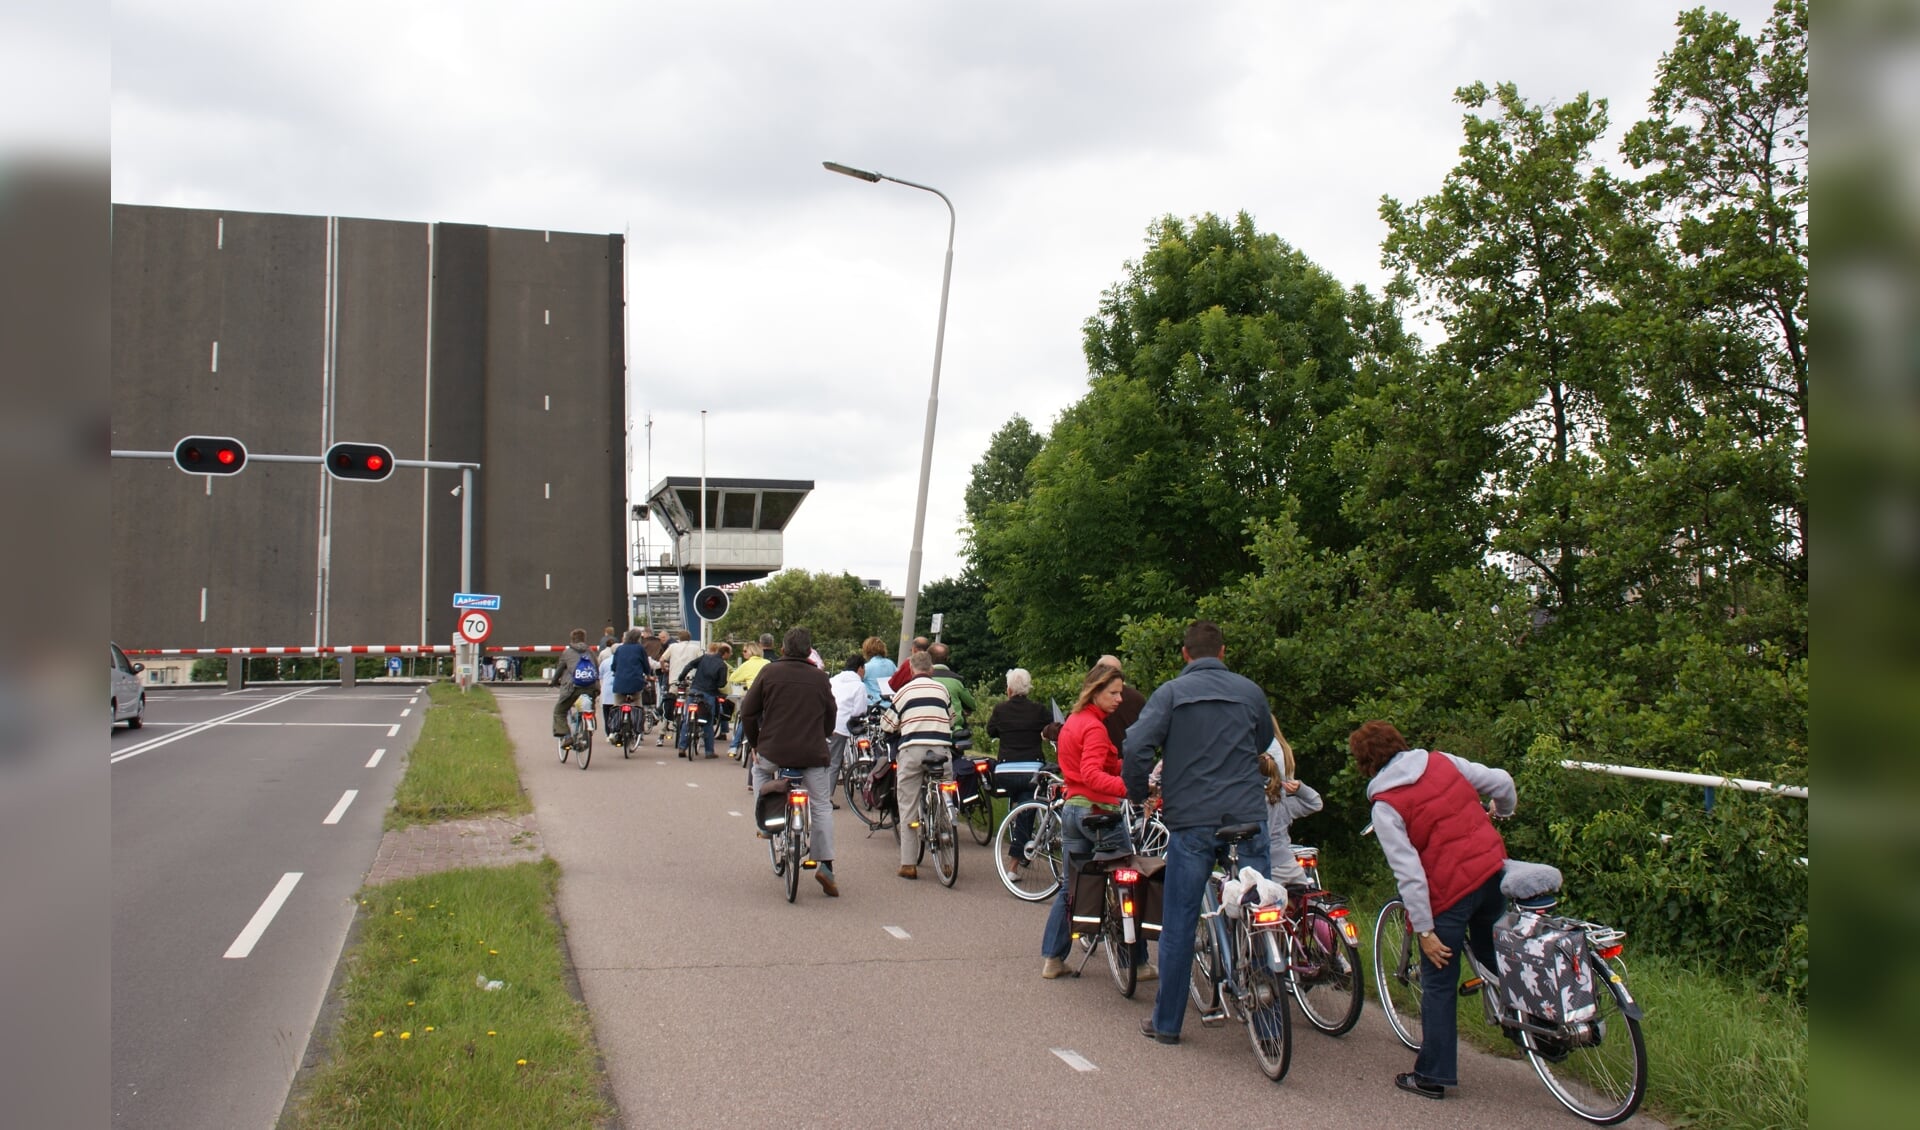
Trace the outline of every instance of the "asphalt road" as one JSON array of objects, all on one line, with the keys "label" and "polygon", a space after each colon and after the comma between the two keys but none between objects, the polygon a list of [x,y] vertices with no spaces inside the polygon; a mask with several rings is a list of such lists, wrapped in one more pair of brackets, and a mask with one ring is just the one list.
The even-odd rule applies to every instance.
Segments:
[{"label": "asphalt road", "polygon": [[354,899],[379,844],[381,824],[426,705],[422,687],[362,684],[359,688],[258,686],[239,692],[149,690],[145,728],[115,731],[111,743],[113,899],[112,914],[112,1105],[114,1125],[154,1130],[271,1127],[276,1121],[308,1041],[352,919]]},{"label": "asphalt road", "polygon": [[1396,1126],[1488,1128],[1582,1124],[1556,1104],[1525,1063],[1462,1049],[1462,1086],[1439,1103],[1398,1092],[1391,1078],[1412,1064],[1372,1002],[1355,1030],[1335,1040],[1297,1023],[1291,1073],[1277,1086],[1258,1072],[1242,1024],[1205,1029],[1189,1011],[1180,1047],[1160,1046],[1138,1035],[1155,984],[1124,1000],[1110,983],[1098,954],[1083,978],[1041,981],[1039,945],[1047,906],[1016,901],[996,879],[989,849],[964,841],[957,887],[896,878],[897,851],[890,833],[869,837],[849,812],[837,812],[839,899],[827,899],[810,877],[791,906],[751,830],[749,798],[738,763],[725,759],[687,763],[648,743],[634,761],[601,743],[587,772],[559,763],[549,732],[550,690],[496,688],[548,851],[563,868],[558,905],[625,1126],[761,1127],[773,1121],[787,1126],[942,1127],[1163,1124],[1312,1125],[1326,1129]]}]

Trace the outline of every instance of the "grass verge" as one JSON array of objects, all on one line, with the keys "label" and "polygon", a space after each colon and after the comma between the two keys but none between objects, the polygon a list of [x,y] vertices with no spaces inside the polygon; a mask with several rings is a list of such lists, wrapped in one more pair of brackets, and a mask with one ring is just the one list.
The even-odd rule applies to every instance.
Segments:
[{"label": "grass verge", "polygon": [[479,685],[464,693],[450,682],[436,682],[428,688],[432,704],[423,721],[422,730],[409,755],[409,763],[385,822],[389,830],[412,824],[463,818],[490,812],[523,814],[532,808],[520,786],[509,743],[493,696]]},{"label": "grass verge", "polygon": [[593,1126],[613,1113],[601,1096],[596,1052],[586,1011],[569,993],[557,926],[550,912],[559,869],[551,860],[513,866],[444,872],[366,889],[361,902],[365,918],[341,988],[343,1004],[325,1062],[293,1107],[289,1125],[300,1130],[360,1127],[460,1127],[471,1130]]},{"label": "grass verge", "polygon": [[[1671,1126],[1740,1130],[1808,1125],[1808,1022],[1805,1007],[1758,988],[1654,955],[1634,954],[1629,940],[1625,972],[1630,988],[1644,1010],[1643,1031],[1647,1042],[1649,1093],[1641,1108]],[[1460,999],[1458,1032],[1464,1043],[1506,1058],[1521,1058],[1511,1042],[1486,1023],[1482,1003],[1476,998]],[[1368,1000],[1377,1008],[1371,949],[1372,914],[1356,914],[1361,928],[1361,947]],[[1558,1109],[1543,1087],[1540,1095],[1545,1108]]]}]

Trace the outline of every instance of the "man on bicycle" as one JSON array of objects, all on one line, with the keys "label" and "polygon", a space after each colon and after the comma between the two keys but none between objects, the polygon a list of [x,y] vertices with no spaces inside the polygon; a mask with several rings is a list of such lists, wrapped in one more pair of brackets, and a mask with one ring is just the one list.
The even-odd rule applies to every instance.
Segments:
[{"label": "man on bicycle", "polygon": [[926,772],[924,761],[929,754],[947,755],[952,749],[952,727],[951,704],[946,688],[932,677],[933,661],[926,651],[913,651],[907,668],[914,676],[900,687],[882,717],[882,730],[898,735],[899,743],[896,762],[896,793],[899,810],[900,852],[899,877],[916,880],[923,819],[921,791]]},{"label": "man on bicycle", "polygon": [[[581,660],[593,663],[585,629],[571,630],[569,646],[561,654],[550,678],[550,685],[563,688],[553,708],[553,731],[555,738],[569,738],[568,712],[582,688],[576,685],[572,676]],[[593,693],[590,685],[587,693]]]},{"label": "man on bicycle", "polygon": [[[701,728],[704,744],[704,756],[708,759],[716,759],[715,742],[718,697],[726,683],[728,672],[727,664],[721,654],[722,644],[716,641],[710,645],[709,650],[684,668],[690,675],[687,692],[700,706]],[[677,747],[692,759],[692,731],[684,726],[678,736]]]},{"label": "man on bicycle", "polygon": [[1165,1044],[1178,1043],[1189,991],[1194,940],[1206,884],[1218,850],[1215,830],[1234,824],[1258,824],[1258,831],[1238,846],[1239,863],[1265,876],[1269,868],[1267,809],[1257,757],[1274,739],[1268,701],[1258,686],[1224,666],[1224,640],[1217,624],[1199,619],[1186,629],[1181,653],[1187,662],[1180,675],[1156,689],[1135,723],[1126,731],[1122,775],[1130,800],[1145,802],[1156,749],[1161,752],[1162,819],[1171,834],[1166,856],[1163,916],[1158,958],[1160,982],[1153,1011],[1142,1023],[1142,1035]]},{"label": "man on bicycle", "polygon": [[816,861],[815,877],[830,898],[839,894],[832,868],[834,856],[831,802],[833,780],[829,766],[828,738],[834,731],[836,708],[828,677],[808,660],[812,640],[806,628],[794,628],[784,636],[780,658],[764,667],[755,678],[739,709],[739,724],[756,753],[750,772],[755,797],[775,773],[768,766],[803,769],[803,783],[808,792],[811,829],[810,857]]},{"label": "man on bicycle", "polygon": [[[620,704],[638,704],[644,687],[653,676],[653,664],[642,642],[642,629],[633,626],[626,632],[625,641],[614,650],[612,665],[612,691],[614,700]],[[635,723],[643,732],[645,715],[643,710]]]}]

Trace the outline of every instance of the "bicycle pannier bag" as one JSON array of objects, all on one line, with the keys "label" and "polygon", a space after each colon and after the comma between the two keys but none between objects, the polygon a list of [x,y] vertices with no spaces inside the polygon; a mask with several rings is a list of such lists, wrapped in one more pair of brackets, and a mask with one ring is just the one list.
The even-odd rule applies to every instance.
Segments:
[{"label": "bicycle pannier bag", "polygon": [[784,829],[786,825],[786,807],[790,785],[784,780],[775,780],[764,783],[756,801],[756,822],[762,830],[772,832]]},{"label": "bicycle pannier bag", "polygon": [[1499,969],[1500,992],[1509,1007],[1539,1020],[1558,1024],[1570,1024],[1592,1020],[1597,1011],[1592,966],[1586,959],[1585,937],[1577,922],[1559,917],[1509,911],[1494,924],[1494,940]]},{"label": "bicycle pannier bag", "polygon": [[1109,868],[1132,862],[1128,860],[1117,861],[1093,860],[1074,870],[1070,878],[1068,908],[1075,931],[1085,932],[1098,927],[1104,917],[1107,874]]},{"label": "bicycle pannier bag", "polygon": [[1044,766],[1039,762],[1012,762],[1000,761],[993,766],[991,789],[995,795],[1003,798],[1032,789],[1035,776]]},{"label": "bicycle pannier bag", "polygon": [[952,764],[952,773],[958,787],[958,798],[961,803],[969,803],[977,797],[983,785],[980,774],[975,770],[973,762],[969,757],[962,755],[954,758]]},{"label": "bicycle pannier bag", "polygon": [[572,670],[571,678],[573,686],[578,687],[596,686],[600,681],[598,667],[590,656],[583,654],[576,662]]},{"label": "bicycle pannier bag", "polygon": [[1144,938],[1148,940],[1160,939],[1164,900],[1165,859],[1161,857],[1149,857],[1135,855],[1133,862],[1141,877],[1136,893],[1137,918]]},{"label": "bicycle pannier bag", "polygon": [[893,812],[896,808],[896,778],[893,763],[889,760],[881,759],[876,761],[872,770],[862,784],[862,796],[863,806],[873,812]]}]

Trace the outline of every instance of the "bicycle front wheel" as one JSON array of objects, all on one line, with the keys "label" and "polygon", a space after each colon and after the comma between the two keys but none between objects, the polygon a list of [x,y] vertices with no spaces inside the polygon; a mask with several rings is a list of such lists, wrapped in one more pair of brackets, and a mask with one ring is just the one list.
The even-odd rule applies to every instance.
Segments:
[{"label": "bicycle front wheel", "polygon": [[[996,869],[1003,884],[1009,892],[1024,901],[1039,902],[1052,898],[1058,889],[1063,865],[1058,815],[1047,803],[1031,801],[1014,807],[1001,822],[995,838]],[[1031,825],[1026,835],[1016,841],[1015,832],[1023,820]],[[1020,866],[1012,866],[1010,860],[1019,860]]]},{"label": "bicycle front wheel", "polygon": [[994,808],[992,795],[982,786],[971,801],[964,805],[962,811],[964,819],[976,843],[983,846],[991,844],[994,838],[995,829],[993,819]]},{"label": "bicycle front wheel", "polygon": [[1342,931],[1341,924],[1323,910],[1313,908],[1302,914],[1289,937],[1290,981],[1292,992],[1308,1022],[1319,1031],[1336,1036],[1344,1034],[1356,1025],[1363,1007],[1364,995],[1357,951]]},{"label": "bicycle front wheel", "polygon": [[1522,1045],[1538,1074],[1554,1097],[1575,1115],[1598,1125],[1612,1125],[1632,1116],[1644,1096],[1647,1083],[1647,1058],[1641,1024],[1623,1011],[1627,1000],[1624,988],[1612,981],[1613,970],[1602,960],[1589,953],[1594,965],[1597,1013],[1591,1021],[1570,1026],[1570,1038],[1554,1039],[1523,1031]]},{"label": "bicycle front wheel", "polygon": [[579,769],[584,770],[588,767],[592,752],[593,731],[591,726],[583,724],[576,742],[576,764]]},{"label": "bicycle front wheel", "polygon": [[1407,918],[1405,905],[1397,897],[1382,907],[1374,928],[1372,946],[1375,984],[1382,1009],[1397,1038],[1408,1048],[1419,1051],[1423,1037],[1420,1017],[1422,992],[1419,946]]},{"label": "bicycle front wheel", "polygon": [[[927,824],[932,839],[933,863],[936,875],[944,886],[951,888],[956,882],[959,853],[958,830],[955,824],[953,811],[942,797],[931,801],[933,816]],[[922,835],[923,851],[929,837]]]}]

